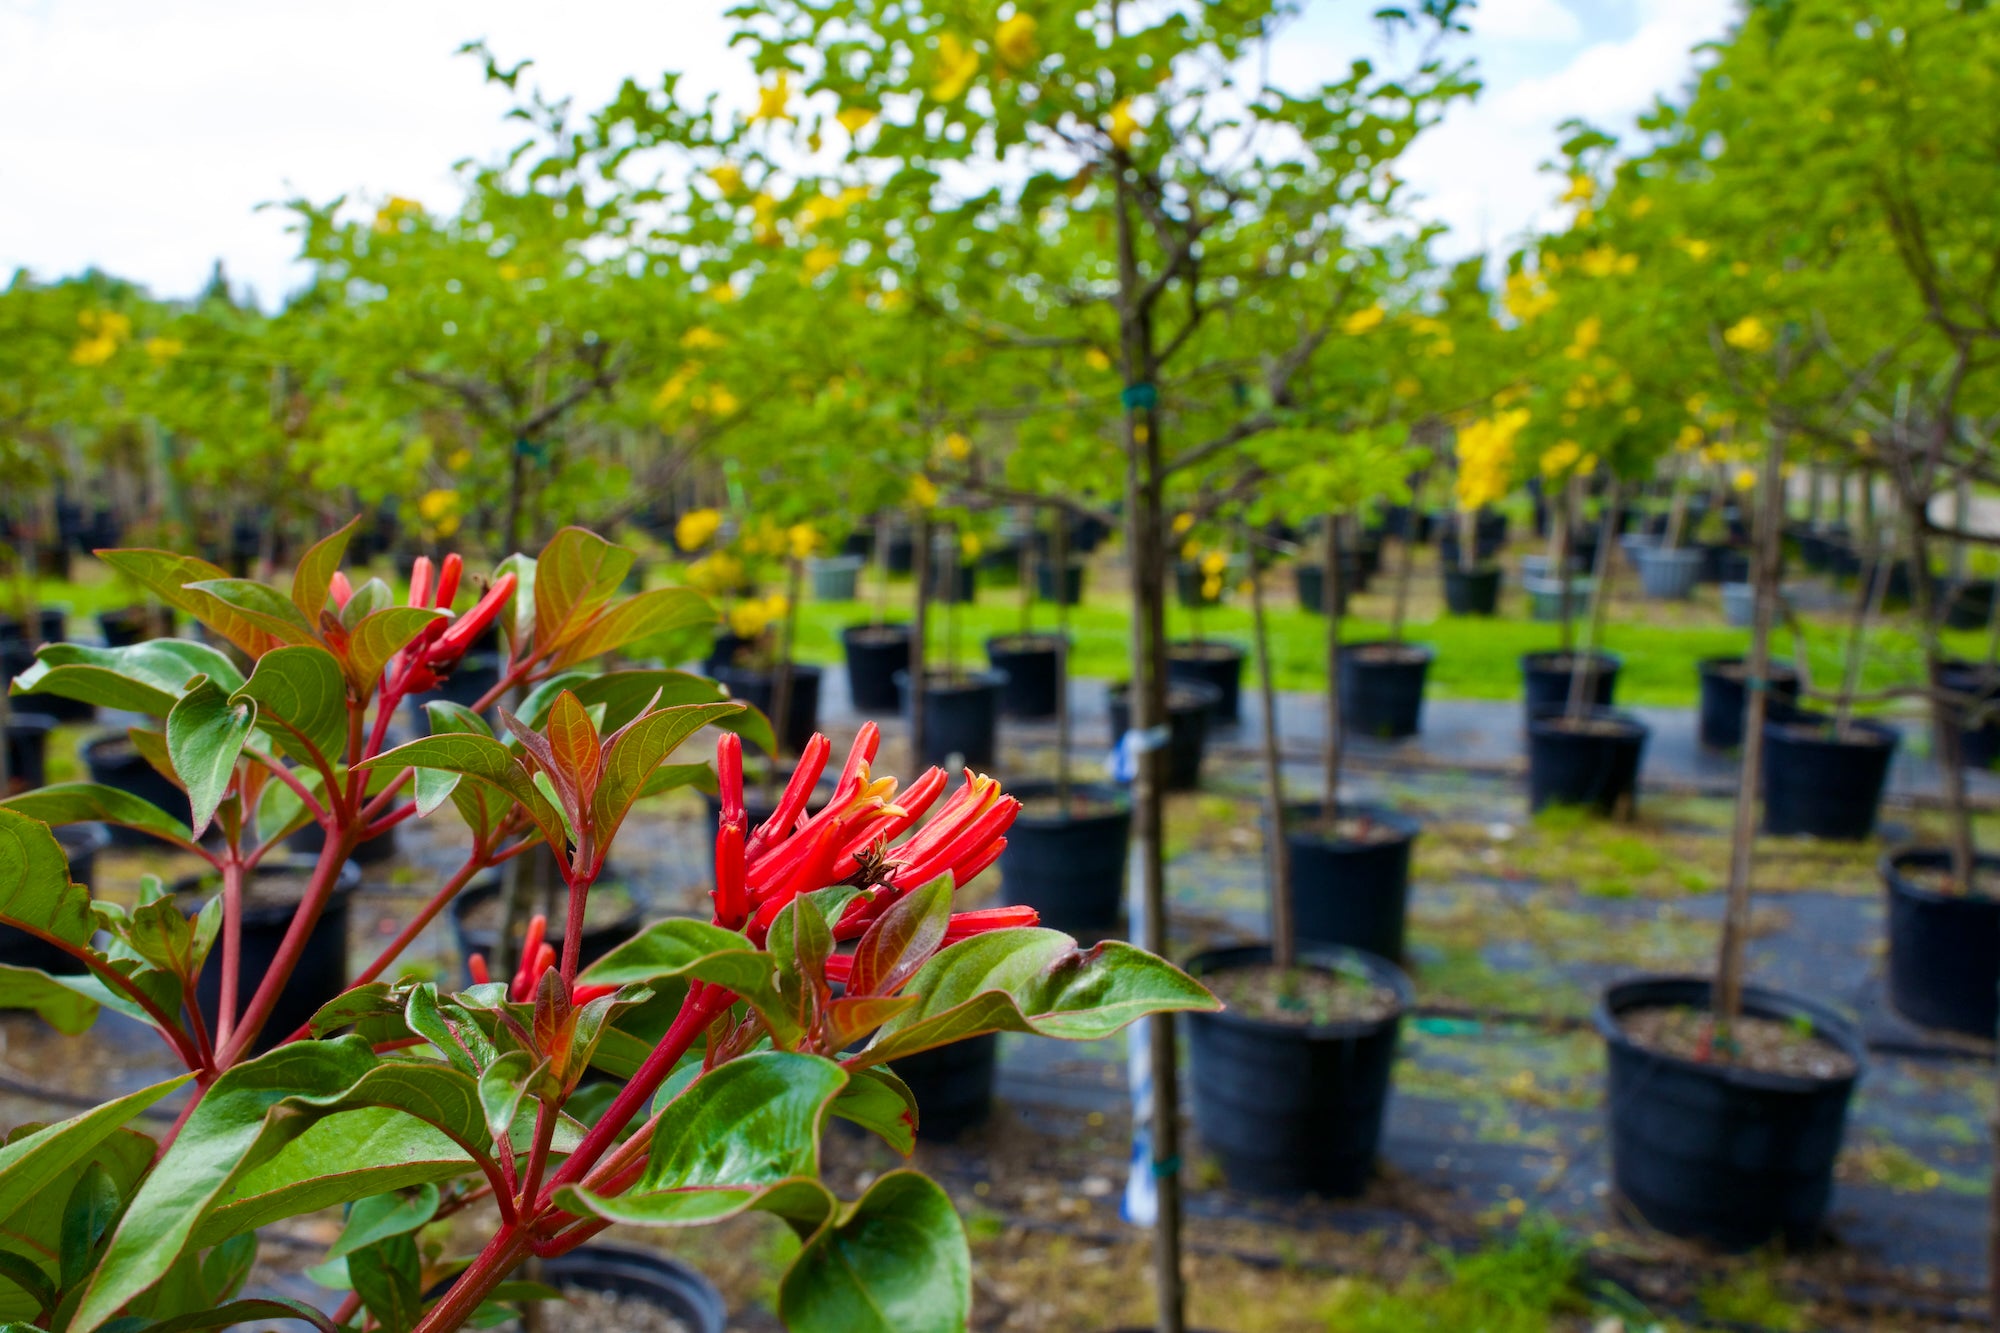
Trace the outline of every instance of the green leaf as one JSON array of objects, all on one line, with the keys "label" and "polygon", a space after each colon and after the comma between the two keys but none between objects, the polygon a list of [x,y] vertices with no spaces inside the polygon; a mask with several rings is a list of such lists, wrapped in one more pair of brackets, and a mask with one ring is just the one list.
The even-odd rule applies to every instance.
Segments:
[{"label": "green leaf", "polygon": [[465,1009],[454,1001],[441,1001],[435,985],[427,983],[412,988],[405,1005],[405,1021],[412,1031],[422,1036],[441,1052],[454,1068],[471,1078],[478,1078],[498,1057],[499,1053],[480,1026]]},{"label": "green leaf", "polygon": [[96,1020],[99,1005],[48,974],[32,968],[0,964],[0,1009],[31,1010],[57,1030],[67,1035],[76,1035],[88,1030]]},{"label": "green leaf", "polygon": [[449,733],[418,739],[363,762],[362,769],[381,769],[393,773],[405,767],[434,769],[468,776],[506,795],[525,810],[553,845],[560,848],[565,842],[564,825],[553,805],[538,791],[524,769],[507,748],[492,738],[468,733]]},{"label": "green leaf", "polygon": [[818,1170],[818,1150],[828,1106],[848,1079],[834,1062],[812,1055],[768,1051],[744,1056],[701,1076],[663,1110],[650,1145],[647,1168],[630,1190],[612,1199],[573,1189],[574,1203],[564,1203],[615,1221],[654,1226],[687,1226],[714,1221],[754,1206],[769,1188],[811,1183]]},{"label": "green leaf", "polygon": [[1156,1012],[1217,1009],[1221,1005],[1205,988],[1172,965],[1121,941],[1108,941],[1080,951],[1072,938],[1050,929],[1022,928],[987,932],[949,946],[932,957],[905,988],[923,999],[919,1006],[888,1021],[865,1050],[850,1059],[851,1065],[876,1064],[988,1032],[1016,1031],[1074,1040],[1107,1037],[1137,1018]]},{"label": "green leaf", "polygon": [[777,987],[776,966],[771,956],[737,933],[686,917],[658,922],[611,951],[585,971],[578,980],[594,984],[628,985],[635,983],[653,984],[664,978],[691,978],[724,986],[755,1007],[783,1045],[795,1044],[800,1034],[797,1019]]},{"label": "green leaf", "polygon": [[59,1282],[65,1290],[75,1285],[87,1272],[100,1242],[118,1217],[122,1200],[116,1182],[100,1164],[92,1163],[84,1171],[70,1194],[62,1217],[59,1248]]},{"label": "green leaf", "polygon": [[846,992],[857,997],[895,994],[942,945],[949,925],[953,898],[953,879],[948,871],[897,901],[865,932],[855,948],[853,968]]},{"label": "green leaf", "polygon": [[[647,707],[662,708],[730,701],[726,690],[712,679],[674,670],[644,669],[593,674],[580,671],[561,672],[538,685],[524,700],[518,715],[532,727],[542,727],[555,697],[566,688],[587,708],[603,705],[605,712],[599,727],[606,735],[630,723]],[[770,724],[760,711],[745,705],[740,713],[715,720],[712,725],[741,735],[747,743],[769,752],[775,746]]]},{"label": "green leaf", "polygon": [[44,1194],[62,1174],[85,1160],[104,1142],[138,1114],[185,1085],[191,1076],[184,1075],[158,1083],[101,1105],[79,1115],[18,1138],[0,1148],[0,1221],[4,1221]]},{"label": "green leaf", "polygon": [[210,1309],[193,1312],[146,1326],[140,1333],[196,1333],[200,1330],[227,1328],[240,1325],[290,1320],[306,1322],[324,1333],[339,1333],[338,1327],[322,1313],[306,1304],[282,1297],[266,1297],[239,1300]]},{"label": "green leaf", "polygon": [[920,1113],[914,1095],[901,1078],[884,1065],[850,1070],[850,1081],[830,1107],[834,1115],[874,1132],[898,1152],[907,1157],[914,1150],[915,1135]]},{"label": "green leaf", "polygon": [[436,1213],[440,1200],[440,1193],[435,1184],[425,1183],[409,1193],[384,1193],[357,1200],[350,1209],[344,1230],[327,1252],[329,1260],[345,1256],[388,1237],[407,1233],[427,1224]]},{"label": "green leaf", "polygon": [[348,1274],[365,1308],[384,1333],[408,1333],[420,1317],[422,1304],[420,1259],[414,1239],[406,1234],[391,1237],[347,1256]]},{"label": "green leaf", "polygon": [[358,515],[346,524],[310,547],[300,559],[294,572],[290,599],[309,624],[317,625],[321,614],[326,608],[333,576],[338,571],[350,539],[361,520]]},{"label": "green leaf", "polygon": [[614,740],[606,756],[593,803],[593,820],[600,845],[609,845],[634,802],[639,799],[653,773],[683,741],[710,722],[737,712],[738,705],[725,703],[684,706],[659,710],[640,718]]},{"label": "green leaf", "polygon": [[[431,735],[465,733],[492,738],[492,731],[483,718],[462,705],[446,701],[433,701],[425,706]],[[418,769],[414,778],[415,801],[419,815],[427,817],[458,789],[461,781],[461,774],[432,769]],[[468,818],[468,822],[476,833],[482,831],[485,823]]]},{"label": "green leaf", "polygon": [[498,622],[508,643],[510,655],[516,658],[522,657],[524,648],[533,638],[536,626],[537,608],[537,561],[532,557],[516,552],[503,560],[495,567],[495,580],[510,572],[516,575],[516,588]]},{"label": "green leaf", "polygon": [[706,598],[686,588],[669,588],[643,592],[603,611],[560,647],[556,664],[565,666],[594,659],[650,635],[715,623],[716,611]]},{"label": "green leaf", "polygon": [[539,1067],[530,1051],[515,1050],[498,1057],[478,1078],[478,1092],[485,1114],[488,1131],[496,1141],[505,1138],[510,1140],[530,1082],[539,1081],[539,1071],[546,1071],[546,1061]]},{"label": "green leaf", "polygon": [[[44,1314],[57,1304],[57,1289],[48,1276],[39,1266],[24,1256],[7,1250],[0,1250],[0,1278],[21,1288]],[[11,1323],[5,1326],[8,1330],[24,1330],[32,1326],[19,1323]]]},{"label": "green leaf", "polygon": [[192,851],[196,848],[192,832],[184,822],[129,792],[95,783],[76,782],[56,784],[27,792],[0,803],[0,807],[50,825],[101,822],[133,828]]},{"label": "green leaf", "polygon": [[713,796],[719,794],[719,783],[713,767],[707,763],[664,764],[654,770],[637,793],[638,800],[689,787]]},{"label": "green leaf", "polygon": [[225,606],[261,631],[284,644],[303,644],[315,641],[316,620],[307,620],[284,594],[256,580],[225,578],[199,581],[188,585],[190,591],[204,594]]},{"label": "green leaf", "polygon": [[373,689],[390,660],[430,624],[448,618],[450,613],[434,609],[402,606],[375,611],[362,619],[352,632],[347,648],[349,678],[358,690],[365,692]]},{"label": "green leaf", "polygon": [[272,645],[272,636],[253,619],[215,595],[193,585],[227,580],[226,571],[206,561],[162,550],[135,548],[101,551],[98,556],[115,569],[138,582],[166,604],[185,612],[222,635],[254,658]]},{"label": "green leaf", "polygon": [[338,659],[317,644],[281,647],[266,654],[257,662],[249,680],[231,695],[231,702],[253,701],[260,724],[276,724],[281,730],[279,741],[285,752],[301,762],[311,762],[314,749],[329,766],[344,756],[348,729],[347,690]]},{"label": "green leaf", "polygon": [[394,593],[386,582],[378,577],[368,580],[353,590],[348,602],[340,609],[339,618],[342,628],[351,634],[356,626],[369,615],[396,604]]},{"label": "green leaf", "polygon": [[204,678],[194,683],[168,714],[166,729],[168,749],[175,770],[190,797],[194,833],[198,838],[207,827],[234,780],[237,762],[257,719],[257,707],[253,701],[234,703],[218,686]]},{"label": "green leaf", "polygon": [[36,663],[14,680],[11,692],[17,695],[43,694],[79,700],[107,708],[165,716],[193,677],[204,676],[220,683],[241,684],[241,674],[225,654],[205,644],[181,640],[156,640],[120,648],[102,648],[72,644],[47,644],[38,651]]},{"label": "green leaf", "polygon": [[970,1253],[964,1230],[948,1197],[938,1185],[913,1171],[895,1171],[878,1178],[859,1201],[842,1209],[838,1219],[809,1238],[780,1283],[778,1316],[793,1333],[956,1333],[966,1327],[971,1313]]},{"label": "green leaf", "polygon": [[49,940],[79,948],[87,947],[96,928],[88,890],[69,881],[67,858],[48,826],[9,808],[0,809],[0,921]]},{"label": "green leaf", "polygon": [[535,611],[535,646],[540,653],[564,649],[572,636],[581,632],[592,615],[615,593],[633,562],[634,554],[585,529],[571,525],[554,534],[537,559],[533,592]]}]

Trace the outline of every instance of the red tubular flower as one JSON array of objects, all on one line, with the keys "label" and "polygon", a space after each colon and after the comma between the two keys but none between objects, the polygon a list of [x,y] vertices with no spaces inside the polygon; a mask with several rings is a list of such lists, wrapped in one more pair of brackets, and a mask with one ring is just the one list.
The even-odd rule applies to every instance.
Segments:
[{"label": "red tubular flower", "polygon": [[599,998],[616,993],[619,987],[612,984],[577,984],[573,989],[571,997],[572,1003],[579,1007]]},{"label": "red tubular flower", "polygon": [[825,979],[829,984],[845,985],[851,978],[854,960],[851,954],[835,954],[827,957],[824,973]]},{"label": "red tubular flower", "polygon": [[336,570],[331,577],[329,591],[337,607],[344,609],[352,595],[352,586],[344,572]]},{"label": "red tubular flower", "polygon": [[483,955],[475,953],[468,956],[466,963],[468,972],[474,985],[484,985],[490,983],[490,976],[486,960]]},{"label": "red tubular flower", "polygon": [[[808,742],[772,816],[751,835],[747,850],[751,853],[783,839],[787,831],[794,828],[824,770],[831,746],[826,737],[816,733]],[[849,767],[854,767],[851,753]]]},{"label": "red tubular flower", "polygon": [[1039,920],[1038,910],[1029,906],[1012,906],[953,913],[949,920],[944,941],[946,945],[993,930],[1036,926]]},{"label": "red tubular flower", "polygon": [[461,556],[455,552],[447,555],[443,560],[434,596],[429,605],[435,608],[450,610],[462,576],[463,562]]},{"label": "red tubular flower", "polygon": [[454,620],[425,650],[422,660],[424,665],[441,674],[449,671],[466,653],[475,639],[491,626],[514,591],[517,583],[516,574],[509,572],[502,575],[474,607]]},{"label": "red tubular flower", "polygon": [[717,767],[721,807],[715,851],[715,924],[731,930],[743,927],[749,910],[746,889],[745,829],[747,818],[744,803],[740,736],[725,732],[718,745]]},{"label": "red tubular flower", "polygon": [[433,565],[428,556],[418,556],[413,563],[411,572],[408,604],[413,607],[423,608],[430,605]]}]

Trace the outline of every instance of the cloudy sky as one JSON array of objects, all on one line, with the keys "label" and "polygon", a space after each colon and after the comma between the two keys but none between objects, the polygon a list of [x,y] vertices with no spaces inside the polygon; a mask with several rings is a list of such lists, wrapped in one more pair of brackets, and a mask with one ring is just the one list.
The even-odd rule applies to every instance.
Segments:
[{"label": "cloudy sky", "polygon": [[[217,257],[267,304],[302,281],[280,214],[257,206],[287,197],[403,194],[446,209],[455,202],[451,163],[500,151],[519,136],[499,118],[508,104],[455,49],[469,38],[484,38],[503,59],[534,58],[532,76],[546,92],[599,104],[629,75],[651,83],[663,69],[681,68],[692,86],[747,103],[754,91],[744,64],[726,48],[722,0],[344,0],[339,5],[278,0],[0,0],[0,265],[0,282],[19,266],[48,278],[95,266],[144,282],[163,297],[196,291]],[[1553,155],[1558,122],[1576,115],[1613,130],[1689,76],[1690,48],[1723,32],[1735,0],[1479,0],[1469,47],[1488,86],[1477,104],[1461,106],[1407,158],[1405,174],[1465,250],[1507,242],[1545,213],[1552,186],[1537,167]],[[1306,0],[1305,13],[1271,55],[1274,80],[1297,87],[1341,69],[1356,55],[1383,55],[1368,16],[1380,0]]]}]

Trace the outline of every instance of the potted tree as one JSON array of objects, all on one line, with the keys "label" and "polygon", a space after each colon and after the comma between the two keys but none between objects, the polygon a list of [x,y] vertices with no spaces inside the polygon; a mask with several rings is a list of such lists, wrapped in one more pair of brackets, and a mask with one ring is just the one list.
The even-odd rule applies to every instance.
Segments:
[{"label": "potted tree", "polygon": [[[1023,718],[1053,717],[1063,710],[1059,698],[1067,687],[1062,665],[1066,654],[1068,609],[1074,602],[1065,583],[1058,599],[1057,628],[1054,633],[1037,633],[1034,627],[1034,608],[1043,564],[1036,555],[1040,529],[1033,519],[1038,510],[1027,506],[1027,520],[1019,547],[1019,626],[1014,634],[990,637],[985,644],[990,664],[1007,677],[1000,702],[1004,714]],[[1065,513],[1057,510],[1052,543],[1052,567],[1058,570],[1070,570]]]}]

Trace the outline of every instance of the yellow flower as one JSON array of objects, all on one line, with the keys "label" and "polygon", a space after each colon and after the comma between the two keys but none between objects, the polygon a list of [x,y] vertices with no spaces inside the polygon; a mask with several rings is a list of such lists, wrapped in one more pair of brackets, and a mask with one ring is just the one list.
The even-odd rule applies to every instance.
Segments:
[{"label": "yellow flower", "polygon": [[1757,483],[1757,476],[1752,469],[1746,467],[1737,469],[1732,478],[1732,485],[1738,491],[1747,491],[1753,489]]},{"label": "yellow flower", "polygon": [[725,198],[733,198],[741,192],[743,185],[741,170],[733,164],[723,163],[710,169],[706,174],[720,189]]},{"label": "yellow flower", "polygon": [[1091,369],[1102,372],[1111,369],[1112,363],[1110,356],[1104,351],[1097,347],[1089,347],[1084,354],[1084,360]]},{"label": "yellow flower", "polygon": [[1636,267],[1636,256],[1622,256],[1609,246],[1597,246],[1588,250],[1581,256],[1580,263],[1586,275],[1593,278],[1605,278],[1617,273],[1630,274]]},{"label": "yellow flower", "polygon": [[721,347],[725,341],[723,337],[705,326],[698,325],[688,329],[680,338],[680,347],[690,351],[710,351]]},{"label": "yellow flower", "polygon": [[401,196],[391,195],[378,210],[373,223],[374,230],[378,233],[387,233],[397,230],[405,219],[413,220],[424,217],[425,210],[419,202]]},{"label": "yellow flower", "polygon": [[79,366],[97,366],[109,361],[132,334],[132,322],[128,316],[115,311],[85,310],[78,313],[78,325],[88,334],[72,348],[71,361]]},{"label": "yellow flower", "polygon": [[1172,531],[1175,536],[1183,536],[1191,530],[1195,522],[1194,514],[1184,512],[1174,516],[1172,523]]},{"label": "yellow flower", "polygon": [[119,344],[112,339],[99,335],[78,341],[72,348],[70,359],[76,365],[88,367],[101,365],[110,360],[118,350]]},{"label": "yellow flower", "polygon": [[1562,203],[1579,203],[1587,205],[1593,202],[1596,197],[1597,188],[1595,180],[1587,174],[1579,172],[1571,176],[1568,188],[1558,201]]},{"label": "yellow flower", "polygon": [[1201,552],[1200,543],[1196,540],[1190,539],[1181,547],[1181,555],[1184,560],[1193,561],[1197,559]]},{"label": "yellow flower", "polygon": [[460,448],[447,455],[443,461],[448,471],[461,472],[471,463],[473,456],[472,451],[467,448]]},{"label": "yellow flower", "polygon": [[1575,467],[1582,456],[1581,447],[1573,440],[1565,439],[1550,448],[1543,454],[1539,464],[1540,470],[1545,477],[1553,478]]},{"label": "yellow flower", "polygon": [[1675,246],[1680,249],[1696,262],[1704,261],[1712,252],[1713,248],[1710,243],[1695,238],[1677,237],[1674,241]]},{"label": "yellow flower", "polygon": [[1642,195],[1633,200],[1629,207],[1629,211],[1632,217],[1636,219],[1645,217],[1651,212],[1655,204],[1651,197]]},{"label": "yellow flower", "polygon": [[983,551],[983,542],[975,532],[965,531],[960,534],[960,545],[963,555],[970,557],[976,557]]},{"label": "yellow flower", "polygon": [[1471,511],[1500,500],[1509,491],[1515,441],[1531,418],[1526,408],[1513,408],[1473,422],[1458,431],[1455,448],[1458,465],[1455,489],[1459,509]]},{"label": "yellow flower", "polygon": [[144,346],[148,357],[157,365],[163,364],[179,356],[186,348],[181,340],[163,336],[157,336],[147,340]]},{"label": "yellow flower", "polygon": [[860,131],[873,121],[876,115],[875,111],[862,107],[843,107],[837,114],[836,119],[851,136],[858,135]]},{"label": "yellow flower", "polygon": [[711,507],[689,511],[677,520],[674,530],[675,545],[684,552],[690,552],[708,544],[720,528],[722,521],[721,513]]},{"label": "yellow flower", "polygon": [[952,459],[962,460],[970,456],[971,450],[971,443],[968,437],[959,432],[951,432],[943,441],[944,452]]},{"label": "yellow flower", "polygon": [[1706,439],[1705,434],[1699,426],[1691,422],[1683,425],[1676,438],[1675,447],[1682,451],[1692,451],[1701,447]]},{"label": "yellow flower", "polygon": [[803,559],[812,555],[818,547],[818,533],[808,524],[801,523],[792,525],[787,531],[786,536],[790,554],[794,558]]},{"label": "yellow flower", "polygon": [[1722,335],[1726,344],[1738,350],[1754,354],[1760,354],[1770,350],[1774,340],[1770,331],[1757,316],[1748,316],[1728,328]]},{"label": "yellow flower", "polygon": [[1537,279],[1524,272],[1516,272],[1508,276],[1503,295],[1503,306],[1521,323],[1529,323],[1557,304],[1557,296]]},{"label": "yellow flower", "polygon": [[741,586],[743,573],[741,562],[727,552],[718,552],[689,564],[684,573],[685,582],[696,591],[712,596],[726,595]]},{"label": "yellow flower", "polygon": [[772,621],[764,602],[752,599],[737,603],[728,610],[728,624],[731,632],[742,638],[753,639],[761,635]]},{"label": "yellow flower", "polygon": [[940,37],[937,55],[937,62],[930,90],[932,98],[942,102],[952,102],[963,96],[979,67],[979,57],[973,49],[954,34],[946,33]]},{"label": "yellow flower", "polygon": [[1414,377],[1403,377],[1395,382],[1392,386],[1392,391],[1400,397],[1408,399],[1417,397],[1422,391],[1422,383]]},{"label": "yellow flower", "polygon": [[1386,311],[1379,303],[1368,308],[1353,313],[1344,320],[1342,326],[1343,332],[1350,336],[1361,336],[1382,325],[1386,317]]},{"label": "yellow flower", "polygon": [[457,530],[460,521],[457,513],[459,496],[455,490],[445,489],[433,489],[419,498],[417,506],[419,515],[430,528],[441,536],[449,536]]},{"label": "yellow flower", "polygon": [[816,278],[835,266],[839,261],[838,252],[830,246],[820,245],[806,252],[801,258],[801,268],[804,275],[808,280]]},{"label": "yellow flower", "polygon": [[1037,24],[1033,16],[1018,12],[999,23],[995,33],[994,47],[1002,65],[1010,71],[1017,71],[1029,64],[1034,56]]},{"label": "yellow flower", "polygon": [[1571,344],[1565,351],[1565,356],[1569,359],[1582,361],[1599,343],[1602,331],[1602,319],[1597,315],[1588,316],[1578,324]]},{"label": "yellow flower", "polygon": [[1202,589],[1202,600],[1207,601],[1214,601],[1220,598],[1223,588],[1223,579],[1218,575],[1203,578]]},{"label": "yellow flower", "polygon": [[1121,150],[1129,150],[1133,140],[1142,127],[1133,112],[1131,99],[1120,100],[1112,109],[1107,135],[1115,146]]},{"label": "yellow flower", "polygon": [[1221,550],[1210,550],[1201,557],[1199,565],[1205,576],[1217,578],[1228,568],[1228,554]]},{"label": "yellow flower", "polygon": [[935,507],[939,499],[939,489],[931,479],[921,473],[911,478],[908,497],[910,504],[915,508],[928,510]]},{"label": "yellow flower", "polygon": [[757,109],[752,121],[788,119],[787,108],[789,100],[789,74],[780,70],[773,82],[760,88]]}]

